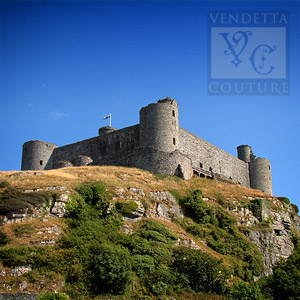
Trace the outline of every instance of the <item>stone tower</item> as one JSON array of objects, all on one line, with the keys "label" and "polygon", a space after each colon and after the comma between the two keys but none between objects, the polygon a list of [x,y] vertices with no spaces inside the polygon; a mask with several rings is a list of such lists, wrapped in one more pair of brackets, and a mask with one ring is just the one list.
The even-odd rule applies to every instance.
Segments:
[{"label": "stone tower", "polygon": [[251,162],[250,161],[251,154],[252,155],[253,155],[251,147],[248,145],[241,145],[237,147],[238,157],[240,159],[247,163]]},{"label": "stone tower", "polygon": [[242,145],[237,147],[238,158],[249,164],[249,170],[250,186],[251,188],[260,190],[268,194],[273,195],[272,186],[271,172],[270,161],[267,159],[259,157],[256,158],[252,151],[251,147],[248,145]]},{"label": "stone tower", "polygon": [[170,98],[167,98],[160,100],[156,103],[149,104],[148,106],[141,108],[140,113],[140,147],[151,147],[157,150],[169,153],[174,151],[178,149],[179,137],[179,128],[178,105],[176,101]]},{"label": "stone tower", "polygon": [[31,140],[23,144],[22,163],[21,171],[22,170],[43,170],[52,169],[52,157],[51,157],[55,148],[58,146],[52,143],[35,140]]},{"label": "stone tower", "polygon": [[254,158],[250,161],[250,184],[251,188],[257,189],[262,191],[268,194],[273,195],[271,173],[270,162],[268,159],[262,158],[260,157],[256,158],[252,157]]}]

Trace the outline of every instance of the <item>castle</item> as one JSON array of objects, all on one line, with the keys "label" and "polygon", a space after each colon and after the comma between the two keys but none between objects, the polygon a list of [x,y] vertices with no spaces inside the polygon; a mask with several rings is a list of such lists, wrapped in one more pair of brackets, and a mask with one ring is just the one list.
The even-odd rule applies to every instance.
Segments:
[{"label": "castle", "polygon": [[270,161],[264,158],[254,156],[250,146],[242,145],[237,147],[237,158],[219,148],[198,137],[179,126],[178,103],[170,98],[165,98],[140,109],[140,124],[118,130],[109,126],[99,128],[99,136],[61,147],[49,142],[34,140],[24,143],[22,157],[22,170],[45,170],[64,167],[95,165],[118,165],[141,168],[157,174],[165,174],[176,175],[186,179],[190,178],[194,175],[202,177],[229,181],[259,190],[272,195],[272,187]]}]

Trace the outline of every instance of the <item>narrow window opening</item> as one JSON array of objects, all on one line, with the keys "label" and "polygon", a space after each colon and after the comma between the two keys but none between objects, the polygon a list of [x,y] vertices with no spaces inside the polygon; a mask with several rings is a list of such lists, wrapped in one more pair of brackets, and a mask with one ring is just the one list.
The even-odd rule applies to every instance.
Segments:
[{"label": "narrow window opening", "polygon": [[212,166],[211,168],[210,166],[209,171],[213,171]]},{"label": "narrow window opening", "polygon": [[43,160],[40,160],[40,164],[42,167],[43,163]]},{"label": "narrow window opening", "polygon": [[172,116],[175,117],[175,110],[172,110]]},{"label": "narrow window opening", "polygon": [[200,168],[203,168],[203,165],[200,161]]},{"label": "narrow window opening", "polygon": [[268,166],[269,168],[270,171],[270,165]]},{"label": "narrow window opening", "polygon": [[177,139],[173,138],[173,145],[176,145],[176,140]]}]

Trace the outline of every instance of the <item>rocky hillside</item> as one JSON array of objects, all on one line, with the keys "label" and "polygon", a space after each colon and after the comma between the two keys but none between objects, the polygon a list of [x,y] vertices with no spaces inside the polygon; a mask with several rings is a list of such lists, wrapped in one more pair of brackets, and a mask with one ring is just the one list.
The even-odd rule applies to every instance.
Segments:
[{"label": "rocky hillside", "polygon": [[[56,249],[61,254],[66,248],[66,236],[70,231],[68,214],[75,213],[74,205],[78,208],[78,197],[82,196],[86,203],[96,206],[101,213],[101,219],[111,216],[120,221],[121,231],[129,236],[138,235],[148,241],[155,240],[162,242],[163,237],[157,237],[158,227],[147,223],[151,219],[157,224],[161,224],[171,232],[167,244],[173,240],[172,249],[185,247],[203,252],[223,263],[227,270],[227,282],[234,282],[238,277],[245,281],[255,280],[262,276],[271,274],[273,266],[282,258],[288,258],[294,250],[294,240],[300,233],[300,221],[297,206],[289,204],[289,199],[273,197],[264,193],[237,185],[199,178],[184,180],[171,176],[160,176],[134,168],[112,167],[82,167],[43,171],[0,172],[0,221],[2,225],[2,247],[0,253],[1,262],[0,269],[0,292],[35,292],[68,290],[66,283],[71,282],[63,271],[56,272],[50,268],[42,267],[43,263],[31,258],[29,252],[35,253],[42,249]],[[107,207],[98,205],[93,197],[88,198],[87,194],[94,190],[92,185],[100,182],[106,189]],[[147,290],[149,295],[160,295],[156,290],[147,289],[147,283],[132,280],[130,289]],[[193,291],[204,291],[196,288],[190,284]],[[165,294],[170,290],[166,287],[161,294]],[[151,227],[151,232],[140,233]],[[93,291],[96,296],[98,291]]]}]

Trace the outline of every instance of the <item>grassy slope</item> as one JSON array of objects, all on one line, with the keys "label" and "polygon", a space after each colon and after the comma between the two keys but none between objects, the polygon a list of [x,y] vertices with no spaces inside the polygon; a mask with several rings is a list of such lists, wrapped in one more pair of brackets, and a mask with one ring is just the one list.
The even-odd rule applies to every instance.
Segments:
[{"label": "grassy slope", "polygon": [[[19,172],[21,171],[0,172],[0,181],[6,181],[13,187],[23,190],[30,189],[42,189],[51,186],[66,186],[68,190],[73,190],[78,184],[86,182],[101,181],[105,183],[112,192],[117,188],[127,188],[132,187],[144,189],[147,198],[149,191],[166,190],[176,190],[183,195],[189,190],[202,189],[204,197],[211,199],[209,203],[214,206],[219,205],[217,200],[221,196],[223,200],[231,202],[235,200],[249,201],[244,197],[257,197],[273,199],[276,202],[275,198],[256,190],[246,188],[241,186],[228,184],[201,178],[193,178],[189,180],[185,180],[172,176],[161,176],[152,174],[146,171],[134,168],[108,166],[76,167],[37,172],[33,171]],[[8,224],[4,226],[4,230],[11,239],[11,243],[5,247],[13,247],[23,245],[29,245],[50,238],[56,240],[57,236],[47,237],[47,234],[39,234],[44,227],[52,227],[56,225],[63,227],[63,220],[56,218],[49,218],[45,220],[36,219],[26,221],[26,223],[34,227],[35,231],[31,233],[25,234],[21,237],[15,236],[14,229],[19,226],[16,224]],[[219,259],[224,257],[207,246],[203,242],[188,234],[179,225],[165,221],[159,220],[162,223],[171,228],[176,232],[180,232],[194,239],[199,246],[205,251]],[[225,264],[228,262],[224,259]]]},{"label": "grassy slope", "polygon": [[[135,187],[144,189],[145,193],[155,190],[167,190],[174,189],[179,190],[183,193],[190,189],[202,189],[204,197],[215,198],[217,193],[221,193],[224,198],[240,199],[244,196],[259,197],[271,197],[259,191],[247,188],[237,185],[232,185],[202,178],[193,178],[189,180],[182,180],[173,176],[167,176],[153,175],[152,173],[135,168],[108,166],[94,166],[92,167],[75,167],[36,172],[32,171],[22,172],[11,171],[9,172],[0,172],[0,180],[8,181],[12,186],[23,189],[31,189],[42,188],[50,186],[65,186],[72,189],[81,182],[102,181],[109,187]],[[39,175],[34,175],[36,173]]]}]

